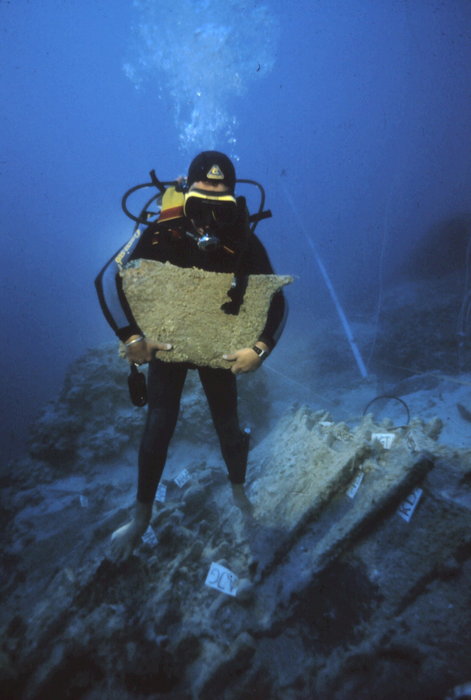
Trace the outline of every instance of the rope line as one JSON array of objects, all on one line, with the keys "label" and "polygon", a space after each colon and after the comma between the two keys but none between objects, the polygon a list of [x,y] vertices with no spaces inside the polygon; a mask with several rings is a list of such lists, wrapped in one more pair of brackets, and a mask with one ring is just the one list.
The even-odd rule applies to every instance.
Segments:
[{"label": "rope line", "polygon": [[[388,366],[407,371],[414,375],[430,375],[434,371],[426,371],[412,370],[408,368],[400,366],[390,363],[376,360],[377,363]],[[434,374],[432,375],[438,378],[466,386],[471,386],[471,382],[467,382],[462,380],[459,380],[447,375]]]},{"label": "rope line", "polygon": [[318,398],[346,414],[350,419],[355,419],[355,416],[348,411],[339,406],[328,399],[306,387],[306,385],[298,382],[285,375],[272,367],[265,365],[265,368],[277,374],[282,377],[286,380],[302,388],[314,397]]}]

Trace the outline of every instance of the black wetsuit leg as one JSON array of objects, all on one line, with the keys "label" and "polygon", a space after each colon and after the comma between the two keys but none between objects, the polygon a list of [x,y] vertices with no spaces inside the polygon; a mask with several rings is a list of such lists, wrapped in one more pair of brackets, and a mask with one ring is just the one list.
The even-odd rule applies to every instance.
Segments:
[{"label": "black wetsuit leg", "polygon": [[147,386],[148,394],[148,411],[146,423],[140,446],[138,464],[139,468],[138,477],[138,490],[137,499],[143,503],[153,502],[162,474],[165,465],[169,443],[174,432],[178,416],[181,396],[188,368],[187,364],[179,363],[165,363],[159,360],[154,360],[149,363]]},{"label": "black wetsuit leg", "polygon": [[220,441],[221,451],[229,473],[229,480],[235,484],[243,484],[245,480],[247,462],[249,438],[240,428],[237,411],[237,388],[236,377],[230,370],[205,367],[198,367],[201,382],[206,395],[214,424]]}]

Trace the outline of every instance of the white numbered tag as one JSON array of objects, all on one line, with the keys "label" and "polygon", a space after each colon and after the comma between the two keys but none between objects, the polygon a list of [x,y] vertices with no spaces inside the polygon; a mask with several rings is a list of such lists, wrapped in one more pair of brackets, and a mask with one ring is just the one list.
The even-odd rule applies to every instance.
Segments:
[{"label": "white numbered tag", "polygon": [[401,516],[405,520],[409,522],[421,497],[423,490],[417,487],[413,491],[401,504],[397,510],[397,514]]},{"label": "white numbered tag", "polygon": [[206,585],[229,595],[236,596],[238,583],[238,577],[226,568],[213,562],[211,565],[205,584]]},{"label": "white numbered tag", "polygon": [[352,499],[353,499],[357,492],[362,481],[364,476],[364,472],[360,472],[354,479],[350,485],[347,491],[347,495]]},{"label": "white numbered tag", "polygon": [[84,496],[85,495],[80,495],[80,501],[81,507],[85,508],[88,507],[89,504],[88,497]]},{"label": "white numbered tag", "polygon": [[320,425],[324,427],[328,427],[334,424],[333,422],[327,421],[320,421],[319,424]]},{"label": "white numbered tag", "polygon": [[161,502],[165,502],[166,496],[167,486],[162,484],[159,484],[158,488],[156,493],[155,500]]},{"label": "white numbered tag", "polygon": [[378,440],[382,444],[385,449],[390,449],[393,441],[395,437],[395,435],[391,433],[372,433],[372,440]]},{"label": "white numbered tag", "polygon": [[152,546],[158,545],[158,541],[154,532],[150,524],[147,530],[142,537],[143,542]]},{"label": "white numbered tag", "polygon": [[184,469],[174,480],[175,482],[180,488],[184,486],[185,483],[190,479],[190,475],[187,469]]}]

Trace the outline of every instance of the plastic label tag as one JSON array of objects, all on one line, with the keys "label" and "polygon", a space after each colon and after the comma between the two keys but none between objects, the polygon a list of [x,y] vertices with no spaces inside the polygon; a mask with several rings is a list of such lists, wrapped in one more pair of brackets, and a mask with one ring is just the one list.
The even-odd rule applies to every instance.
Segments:
[{"label": "plastic label tag", "polygon": [[158,488],[156,493],[155,500],[161,502],[165,502],[166,496],[167,486],[162,484],[159,484]]},{"label": "plastic label tag", "polygon": [[347,491],[347,496],[353,499],[357,492],[362,481],[364,476],[364,472],[360,472],[354,479],[350,485]]},{"label": "plastic label tag", "polygon": [[238,577],[229,570],[223,566],[213,562],[211,565],[208,575],[205,582],[205,585],[232,596],[236,596],[238,583],[239,582]]},{"label": "plastic label tag", "polygon": [[88,497],[84,496],[85,495],[80,495],[80,501],[81,507],[85,508],[88,507],[89,504]]},{"label": "plastic label tag", "polygon": [[395,437],[395,435],[391,433],[372,433],[372,440],[378,440],[382,445],[386,449],[390,449],[393,441]]},{"label": "plastic label tag", "polygon": [[184,469],[174,480],[175,482],[180,488],[184,486],[190,478],[190,475],[187,469]]},{"label": "plastic label tag", "polygon": [[154,532],[150,524],[147,530],[142,537],[143,542],[152,546],[158,545],[158,541]]},{"label": "plastic label tag", "polygon": [[421,497],[423,490],[417,487],[413,491],[401,504],[397,510],[397,514],[401,516],[407,522],[409,522]]},{"label": "plastic label tag", "polygon": [[333,422],[327,421],[320,421],[319,424],[320,425],[324,427],[328,427],[334,424]]}]

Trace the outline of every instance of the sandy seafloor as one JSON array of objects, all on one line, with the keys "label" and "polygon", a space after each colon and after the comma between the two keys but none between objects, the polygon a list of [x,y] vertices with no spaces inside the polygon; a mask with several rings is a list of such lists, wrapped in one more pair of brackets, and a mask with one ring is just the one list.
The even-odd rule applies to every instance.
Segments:
[{"label": "sandy seafloor", "polygon": [[[431,295],[427,281],[410,285],[385,297],[384,309],[370,375],[362,379],[339,326],[321,320],[312,332],[294,335],[289,326],[278,348],[259,373],[240,380],[242,421],[245,428],[253,417],[248,476],[250,496],[267,445],[285,416],[307,405],[310,412],[327,411],[336,424],[346,423],[353,432],[360,423],[366,406],[375,396],[395,395],[407,404],[411,418],[427,422],[439,418],[443,425],[436,444],[448,448],[441,459],[442,493],[446,493],[446,459],[453,463],[450,480],[460,474],[453,496],[445,495],[464,521],[463,539],[458,553],[450,551],[415,583],[419,601],[436,594],[445,612],[437,613],[441,627],[429,616],[435,638],[429,649],[410,631],[406,641],[385,642],[388,627],[365,619],[362,639],[354,639],[346,622],[345,637],[358,657],[370,659],[362,681],[347,675],[342,634],[331,643],[313,647],[313,658],[322,656],[323,663],[293,675],[280,669],[280,685],[263,676],[261,660],[238,668],[239,658],[263,658],[264,641],[243,639],[231,658],[227,640],[210,654],[227,654],[205,682],[198,680],[198,662],[189,657],[183,688],[143,671],[131,648],[143,623],[134,616],[165,575],[159,557],[144,544],[124,569],[116,569],[107,561],[110,532],[128,519],[135,496],[138,435],[143,416],[130,418],[124,381],[112,388],[123,411],[107,434],[102,429],[108,416],[100,415],[100,402],[109,389],[94,385],[94,372],[111,350],[93,350],[84,365],[70,375],[57,405],[46,409],[33,431],[33,457],[15,460],[2,479],[3,567],[0,671],[7,698],[50,698],[62,688],[64,698],[169,698],[173,700],[213,697],[238,700],[350,699],[471,697],[453,688],[471,681],[471,671],[460,659],[469,654],[471,637],[453,630],[453,610],[465,621],[469,602],[471,539],[471,468],[470,461],[471,363],[464,353],[458,358],[456,339],[449,334],[460,304],[456,276],[444,288]],[[232,505],[215,434],[200,398],[193,393],[194,378],[184,396],[181,421],[171,446],[162,482],[169,485],[167,506],[156,515],[154,531],[166,543],[165,516],[177,527],[176,513],[181,515],[179,542],[164,545],[166,587],[172,590],[167,574],[174,560],[194,550],[197,530],[204,550],[211,535],[215,546],[208,557],[242,568],[245,525]],[[390,431],[407,423],[405,404],[392,399],[373,403],[369,410],[381,430]],[[359,346],[366,346],[378,329],[359,316],[351,321]],[[414,662],[426,666],[425,658],[431,658],[437,669],[433,690],[416,670],[417,687],[410,679]],[[175,637],[182,634],[171,614],[156,632],[145,632],[149,646],[175,628]],[[126,607],[127,623],[103,637],[101,626],[118,616],[121,603]],[[193,588],[181,588],[181,628],[196,614],[185,608]],[[115,678],[100,660],[106,649],[118,669],[122,653],[127,660]],[[212,610],[208,626],[220,624],[211,589],[207,589],[207,611]],[[170,483],[184,469],[189,469],[191,480],[181,491]],[[118,583],[126,600],[100,598],[103,588],[114,591]],[[190,577],[206,567],[196,561],[183,567]],[[221,675],[233,674],[232,663],[240,681],[221,682]],[[427,614],[416,625],[427,638]],[[244,606],[232,616],[243,627]],[[358,557],[356,544],[341,565]],[[137,421],[130,438],[122,434],[133,420]],[[274,622],[270,637],[284,635]],[[91,386],[95,408],[85,402]],[[85,436],[85,442],[75,442],[74,431]],[[414,645],[425,659],[414,661]],[[432,573],[443,564],[448,575]],[[290,487],[289,469],[285,475],[286,490]],[[287,662],[291,653],[283,636]],[[207,647],[202,666],[209,667]],[[81,507],[80,495],[87,498],[87,507]],[[266,500],[258,504],[258,518]],[[227,635],[231,634],[230,622],[226,620]],[[334,608],[323,616],[336,616]],[[405,626],[401,611],[396,618]],[[413,531],[414,515],[407,526]],[[316,685],[316,674],[325,679]]]}]

